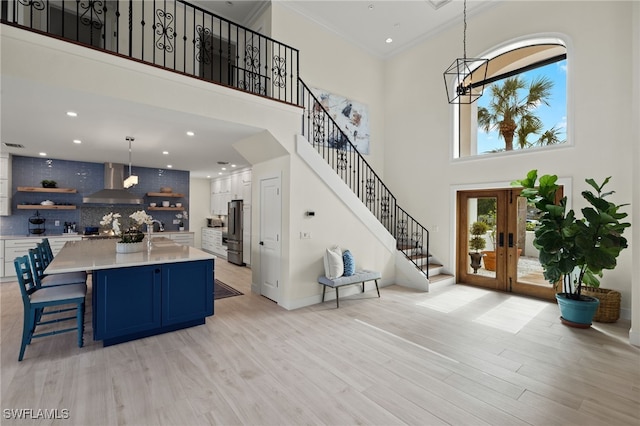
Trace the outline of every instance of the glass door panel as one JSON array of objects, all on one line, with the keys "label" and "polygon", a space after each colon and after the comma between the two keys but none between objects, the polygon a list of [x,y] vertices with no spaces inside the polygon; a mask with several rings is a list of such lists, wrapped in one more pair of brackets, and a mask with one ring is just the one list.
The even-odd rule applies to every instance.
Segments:
[{"label": "glass door panel", "polygon": [[[458,281],[488,288],[505,290],[505,278],[506,270],[504,261],[506,254],[504,246],[504,233],[498,230],[504,226],[504,209],[505,201],[500,191],[467,191],[458,194],[458,266],[457,271]],[[478,230],[474,236],[474,229]]]},{"label": "glass door panel", "polygon": [[533,243],[535,226],[540,211],[526,201],[527,199],[519,195],[520,190],[514,190],[513,213],[509,232],[514,234],[515,242],[513,249],[516,251],[509,254],[513,258],[511,262],[515,269],[512,275],[512,281],[510,290],[516,293],[553,300],[555,300],[555,291],[554,286],[544,279],[542,267],[538,259],[539,254]]}]

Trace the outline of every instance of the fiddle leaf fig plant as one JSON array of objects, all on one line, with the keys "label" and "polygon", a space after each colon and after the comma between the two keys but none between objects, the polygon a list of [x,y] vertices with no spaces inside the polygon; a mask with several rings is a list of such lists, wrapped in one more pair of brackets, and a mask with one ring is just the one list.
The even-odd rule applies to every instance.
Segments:
[{"label": "fiddle leaf fig plant", "polygon": [[562,279],[564,294],[573,299],[580,300],[581,289],[582,285],[599,287],[603,269],[615,269],[620,252],[628,246],[627,241],[622,235],[630,223],[621,221],[628,215],[618,210],[628,204],[617,205],[607,200],[614,191],[602,192],[612,177],[607,177],[601,185],[592,179],[584,180],[595,192],[588,190],[582,191],[582,196],[591,205],[580,210],[584,218],[578,219],[573,209],[567,210],[567,196],[556,201],[559,188],[556,175],[543,175],[538,179],[537,170],[531,170],[525,179],[514,181],[511,185],[524,187],[520,194],[541,211],[541,216],[536,226],[533,244],[539,251],[539,260],[544,269],[544,278],[556,286]]}]

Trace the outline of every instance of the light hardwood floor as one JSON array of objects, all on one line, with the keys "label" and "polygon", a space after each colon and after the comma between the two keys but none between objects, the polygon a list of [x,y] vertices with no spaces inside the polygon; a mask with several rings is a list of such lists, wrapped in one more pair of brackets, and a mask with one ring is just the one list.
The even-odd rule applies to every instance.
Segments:
[{"label": "light hardwood floor", "polygon": [[[0,284],[1,311],[1,424],[128,425],[239,425],[368,424],[465,425],[640,425],[640,349],[628,344],[629,323],[596,324],[589,330],[577,330],[560,325],[556,304],[459,285],[436,286],[427,294],[396,286],[381,288],[381,299],[372,291],[342,299],[338,310],[334,301],[288,312],[269,300],[250,292],[250,270],[221,261],[216,265],[217,278],[246,294],[215,301],[215,315],[201,326],[105,348],[92,340],[90,305],[86,315],[85,348],[76,347],[74,333],[37,339],[27,348],[24,361],[17,362],[22,323],[22,306],[16,282]],[[22,409],[67,409],[70,418],[53,421],[6,419],[9,409]]]}]

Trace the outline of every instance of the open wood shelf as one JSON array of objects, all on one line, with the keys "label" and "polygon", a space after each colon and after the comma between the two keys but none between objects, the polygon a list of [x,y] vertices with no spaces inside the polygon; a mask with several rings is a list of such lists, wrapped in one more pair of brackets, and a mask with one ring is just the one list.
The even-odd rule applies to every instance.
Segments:
[{"label": "open wood shelf", "polygon": [[186,209],[183,207],[148,207],[147,210],[154,211],[181,211]]},{"label": "open wood shelf", "polygon": [[145,195],[152,197],[171,197],[180,198],[184,197],[184,194],[178,193],[173,193],[153,192],[149,192]]},{"label": "open wood shelf", "polygon": [[19,204],[16,209],[33,210],[71,210],[76,209],[76,205],[23,205]]},{"label": "open wood shelf", "polygon": [[32,187],[27,187],[19,186],[16,191],[23,192],[30,192],[39,193],[43,192],[50,193],[77,193],[77,190],[73,188],[54,188]]}]

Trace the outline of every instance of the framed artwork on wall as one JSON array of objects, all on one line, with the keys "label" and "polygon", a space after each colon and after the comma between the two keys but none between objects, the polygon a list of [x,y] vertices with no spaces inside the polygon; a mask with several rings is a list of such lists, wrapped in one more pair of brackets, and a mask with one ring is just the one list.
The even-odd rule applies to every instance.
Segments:
[{"label": "framed artwork on wall", "polygon": [[[369,113],[366,105],[339,95],[333,94],[325,90],[314,88],[312,91],[314,95],[351,142],[361,154],[369,154],[370,133],[369,126]],[[331,135],[328,142],[330,147],[339,148],[343,142],[332,136]]]}]

